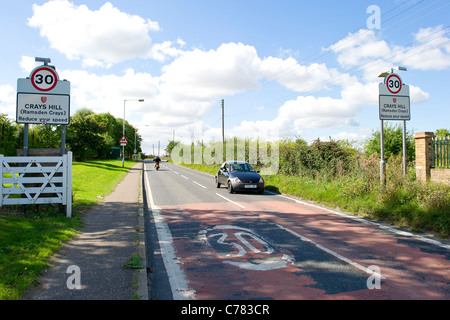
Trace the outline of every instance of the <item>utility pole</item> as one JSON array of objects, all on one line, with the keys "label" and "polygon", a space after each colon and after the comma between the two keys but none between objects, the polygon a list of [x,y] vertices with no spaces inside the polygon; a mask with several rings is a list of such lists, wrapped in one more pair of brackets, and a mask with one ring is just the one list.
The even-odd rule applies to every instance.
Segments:
[{"label": "utility pole", "polygon": [[221,104],[222,108],[222,136],[223,146],[225,142],[224,135],[224,99],[222,99],[222,106]]}]

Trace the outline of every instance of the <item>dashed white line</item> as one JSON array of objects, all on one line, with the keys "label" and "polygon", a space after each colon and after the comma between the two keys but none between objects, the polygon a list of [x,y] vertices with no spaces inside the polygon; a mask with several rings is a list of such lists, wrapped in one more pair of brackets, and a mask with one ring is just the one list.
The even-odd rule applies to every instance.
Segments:
[{"label": "dashed white line", "polygon": [[217,193],[216,194],[216,195],[226,200],[227,201],[228,201],[244,209],[245,209],[245,207],[241,205],[240,204],[233,201]]},{"label": "dashed white line", "polygon": [[443,243],[439,240],[428,238],[412,232],[401,230],[391,226],[382,224],[374,221],[368,220],[358,216],[354,216],[348,213],[342,212],[328,208],[327,208],[296,199],[288,196],[277,194],[269,191],[265,191],[270,194],[276,195],[283,198],[288,199],[300,204],[310,206],[324,210],[336,215],[354,220],[363,223],[371,224],[376,226],[381,229],[386,230],[394,234],[408,237],[427,243],[449,250],[450,250],[450,244]]},{"label": "dashed white line", "polygon": [[180,176],[184,178],[188,180],[189,180],[189,178],[183,175]]},{"label": "dashed white line", "polygon": [[195,181],[192,182],[194,183],[205,189],[207,189],[207,187]]},{"label": "dashed white line", "polygon": [[296,237],[303,241],[308,242],[314,245],[319,249],[335,257],[340,260],[345,262],[358,269],[370,275],[372,275],[380,279],[386,279],[385,277],[349,259],[323,246],[287,228],[278,224],[277,225],[278,227],[290,233]]}]

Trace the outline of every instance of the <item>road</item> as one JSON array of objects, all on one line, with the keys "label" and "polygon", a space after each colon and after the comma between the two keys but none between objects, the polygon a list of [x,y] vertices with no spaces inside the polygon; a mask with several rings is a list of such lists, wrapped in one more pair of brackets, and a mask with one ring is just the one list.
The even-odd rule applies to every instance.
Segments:
[{"label": "road", "polygon": [[229,194],[225,188],[216,189],[212,176],[175,165],[163,162],[158,172],[151,162],[145,162],[144,169],[145,200],[148,207],[147,218],[147,232],[150,256],[150,297],[163,300],[179,299],[226,300],[275,299],[279,300],[316,299],[326,300],[341,299],[379,300],[410,299],[450,299],[450,245],[446,242],[427,238],[296,199],[266,191],[260,195],[255,193]]}]

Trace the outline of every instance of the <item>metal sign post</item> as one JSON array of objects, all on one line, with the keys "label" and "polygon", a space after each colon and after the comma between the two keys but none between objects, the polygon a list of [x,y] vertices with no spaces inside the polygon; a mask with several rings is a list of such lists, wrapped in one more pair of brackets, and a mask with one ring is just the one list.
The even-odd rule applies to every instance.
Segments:
[{"label": "metal sign post", "polygon": [[[379,116],[381,125],[380,136],[381,151],[380,170],[380,181],[382,185],[386,185],[386,166],[384,156],[384,120],[403,121],[403,175],[406,175],[406,121],[411,119],[410,110],[410,95],[409,86],[404,84],[400,76],[394,73],[392,68],[390,73],[384,73],[379,76],[384,78],[384,82],[379,84]],[[399,70],[406,71],[406,68],[398,67]]]},{"label": "metal sign post", "polygon": [[124,161],[125,155],[124,151],[125,147],[128,143],[127,139],[126,139],[125,135],[123,135],[119,142],[122,147],[122,167],[124,167]]}]

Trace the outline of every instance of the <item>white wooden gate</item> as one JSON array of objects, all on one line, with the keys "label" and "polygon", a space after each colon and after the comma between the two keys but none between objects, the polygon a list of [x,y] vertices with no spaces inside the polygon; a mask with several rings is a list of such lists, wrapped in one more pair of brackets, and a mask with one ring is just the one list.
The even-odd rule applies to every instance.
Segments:
[{"label": "white wooden gate", "polygon": [[66,213],[67,217],[71,217],[72,205],[72,151],[67,154],[60,157],[6,157],[0,154],[0,187],[0,207],[4,205],[39,204],[45,204],[60,203],[66,206]]}]

